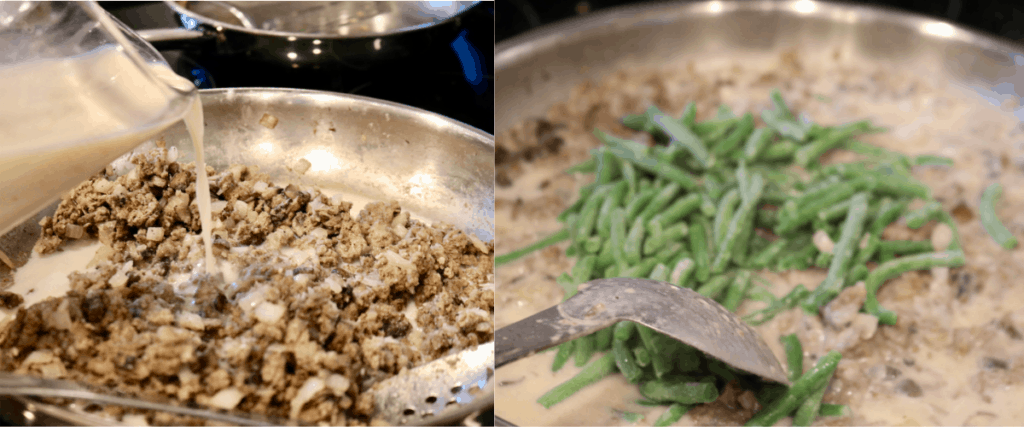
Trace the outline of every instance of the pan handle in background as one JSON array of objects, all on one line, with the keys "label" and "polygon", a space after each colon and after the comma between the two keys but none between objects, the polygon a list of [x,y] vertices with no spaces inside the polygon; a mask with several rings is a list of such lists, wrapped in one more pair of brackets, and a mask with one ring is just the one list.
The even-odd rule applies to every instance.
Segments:
[{"label": "pan handle in background", "polygon": [[158,50],[171,50],[182,49],[208,43],[217,39],[218,33],[214,30],[210,28],[200,28],[195,30],[191,30],[180,28],[166,29],[149,29],[136,31],[145,41],[151,44]]}]

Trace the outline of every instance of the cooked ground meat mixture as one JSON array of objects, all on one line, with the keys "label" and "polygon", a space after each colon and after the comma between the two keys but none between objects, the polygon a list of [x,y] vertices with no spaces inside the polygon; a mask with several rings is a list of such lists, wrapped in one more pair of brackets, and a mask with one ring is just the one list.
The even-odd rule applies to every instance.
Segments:
[{"label": "cooked ground meat mixture", "polygon": [[[86,382],[135,395],[334,425],[364,425],[373,422],[373,404],[366,390],[374,383],[410,368],[462,349],[493,340],[493,242],[484,242],[447,224],[429,225],[414,219],[395,202],[373,202],[356,215],[350,211],[352,204],[292,185],[277,187],[254,167],[234,166],[220,173],[209,167],[214,221],[214,251],[224,273],[216,276],[192,272],[203,259],[198,208],[195,202],[195,166],[171,161],[165,148],[133,158],[134,170],[115,179],[110,169],[81,184],[63,199],[54,215],[41,220],[43,233],[35,248],[40,255],[59,251],[68,240],[96,238],[103,244],[87,269],[71,274],[68,295],[18,309],[15,319],[0,330],[0,370]],[[202,420],[159,414],[144,414],[149,424],[195,424]],[[0,307],[20,306],[19,296],[0,291]],[[112,417],[141,413],[112,407],[102,409]]]}]

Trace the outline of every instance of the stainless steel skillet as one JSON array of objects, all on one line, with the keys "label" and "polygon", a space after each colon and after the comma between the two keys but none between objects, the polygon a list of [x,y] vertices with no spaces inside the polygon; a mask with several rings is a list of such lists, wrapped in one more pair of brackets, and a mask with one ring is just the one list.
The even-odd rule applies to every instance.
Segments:
[{"label": "stainless steel skillet", "polygon": [[[302,90],[249,88],[200,91],[204,107],[207,163],[219,170],[231,164],[256,165],[276,180],[340,190],[343,196],[353,194],[370,199],[394,199],[411,212],[427,219],[455,225],[487,242],[494,237],[493,136],[437,114],[397,104],[358,96]],[[484,384],[449,384],[436,399],[442,406],[428,419],[420,410],[424,402],[408,402],[407,418],[393,423],[444,424],[458,423],[471,413],[493,404],[492,372],[486,369]],[[75,425],[110,423],[26,398],[0,397],[0,410],[10,421],[27,425],[40,424]],[[38,220],[56,209],[55,204],[0,238],[0,248],[17,266],[25,263],[39,234]],[[194,151],[183,124],[176,125],[161,135],[168,147],[177,148],[181,162],[194,159]],[[130,153],[113,162],[115,169],[126,171]],[[0,282],[12,276],[10,269],[0,262]],[[458,398],[458,405],[445,406],[449,393]],[[147,142],[134,151],[145,151],[155,147],[155,142]],[[302,174],[296,173],[303,158],[310,168]],[[481,392],[467,392],[477,386]],[[454,392],[455,385],[465,386]]]}]

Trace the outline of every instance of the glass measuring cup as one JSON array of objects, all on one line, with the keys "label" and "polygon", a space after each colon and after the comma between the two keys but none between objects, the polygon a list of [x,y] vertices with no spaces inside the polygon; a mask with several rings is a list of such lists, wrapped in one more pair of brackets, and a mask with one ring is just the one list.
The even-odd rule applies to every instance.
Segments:
[{"label": "glass measuring cup", "polygon": [[182,119],[199,95],[193,84],[173,73],[156,50],[133,32],[110,17],[95,1],[77,2],[50,2],[16,1],[0,3],[0,108],[0,235],[7,232],[83,181],[100,171],[113,160]]}]

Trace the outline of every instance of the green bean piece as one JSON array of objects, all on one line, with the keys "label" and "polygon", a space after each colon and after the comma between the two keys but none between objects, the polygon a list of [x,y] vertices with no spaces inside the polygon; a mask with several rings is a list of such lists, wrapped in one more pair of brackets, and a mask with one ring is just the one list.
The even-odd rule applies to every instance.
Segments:
[{"label": "green bean piece", "polygon": [[630,200],[636,196],[639,190],[639,175],[631,162],[622,162],[621,167],[621,172],[624,180],[627,184],[627,200]]},{"label": "green bean piece", "polygon": [[594,157],[597,161],[596,174],[596,182],[600,184],[606,184],[610,183],[619,177],[620,173],[620,166],[621,162],[609,151],[604,147],[599,147]]},{"label": "green bean piece", "polygon": [[595,351],[595,338],[592,334],[575,339],[576,342],[575,347],[575,365],[578,367],[583,367],[592,357]]},{"label": "green bean piece", "polygon": [[718,141],[726,136],[731,129],[738,123],[739,119],[734,117],[735,118],[720,119],[716,119],[713,121],[717,124],[709,129],[706,133],[698,135],[704,140],[711,142]]},{"label": "green bean piece", "polygon": [[833,259],[833,254],[826,252],[820,252],[815,259],[814,265],[819,268],[828,268]]},{"label": "green bean piece", "polygon": [[872,235],[879,236],[885,228],[903,214],[908,204],[906,201],[896,202],[892,202],[886,206],[884,200],[882,206],[881,206],[875,219],[872,223],[870,231]]},{"label": "green bean piece", "polygon": [[710,197],[710,195],[702,193],[700,194],[701,200],[700,210],[703,215],[710,218],[713,218],[717,210],[714,199]]},{"label": "green bean piece", "polygon": [[850,139],[842,143],[842,147],[852,152],[872,157],[876,160],[890,163],[890,164],[908,172],[912,164],[911,160],[906,156],[902,154],[888,150],[884,148]]},{"label": "green bean piece", "polygon": [[869,271],[866,265],[860,264],[862,265],[857,265],[852,268],[846,279],[845,286],[851,286],[865,279],[869,273]]},{"label": "green bean piece", "polygon": [[563,229],[533,244],[521,249],[499,256],[495,258],[495,266],[498,266],[509,263],[533,252],[561,242],[569,239],[569,232],[567,229]]},{"label": "green bean piece", "polygon": [[751,198],[750,191],[750,176],[747,170],[745,161],[740,161],[735,172],[735,177],[737,181],[739,195],[741,201],[746,201]]},{"label": "green bean piece", "polygon": [[672,242],[678,242],[689,233],[689,227],[684,223],[679,223],[661,231],[660,224],[649,231],[650,237],[644,242],[643,255],[652,255]]},{"label": "green bean piece", "polygon": [[728,136],[714,146],[712,150],[713,154],[719,156],[725,156],[730,154],[744,141],[750,136],[754,129],[755,125],[753,115],[747,112],[740,120],[737,126],[730,132]]},{"label": "green bean piece", "polygon": [[650,133],[656,131],[656,128],[647,114],[628,114],[622,118],[621,123],[626,127],[631,129]]},{"label": "green bean piece", "polygon": [[640,190],[637,196],[630,201],[626,206],[625,213],[627,221],[632,221],[640,216],[640,214],[657,194],[657,189],[651,188],[644,190]]},{"label": "green bean piece", "polygon": [[716,119],[726,119],[735,118],[735,115],[729,106],[725,104],[722,104],[718,107],[716,115]]},{"label": "green bean piece", "polygon": [[687,257],[682,259],[676,263],[670,275],[669,279],[670,283],[674,284],[680,287],[684,287],[689,288],[689,278],[695,270],[695,261],[691,258]]},{"label": "green bean piece", "polygon": [[595,254],[599,253],[604,244],[604,240],[599,236],[594,235],[590,237],[583,241],[583,249],[585,254],[595,255]]},{"label": "green bean piece", "polygon": [[788,241],[784,239],[778,239],[752,257],[750,261],[750,265],[755,268],[765,268],[772,264],[772,263],[787,245]]},{"label": "green bean piece", "polygon": [[781,312],[794,308],[801,301],[807,297],[810,293],[803,285],[798,285],[786,295],[776,301],[778,302],[766,308],[750,314],[742,319],[749,324],[756,326],[765,323]]},{"label": "green bean piece", "polygon": [[926,203],[923,207],[911,212],[906,215],[906,223],[909,228],[913,229],[917,229],[921,227],[936,216],[939,211],[941,211],[942,207],[941,203],[933,200]]},{"label": "green bean piece", "polygon": [[690,128],[665,115],[659,110],[653,106],[647,111],[651,116],[653,121],[659,128],[663,132],[671,138],[670,145],[678,146],[691,154],[701,165],[705,169],[709,168],[713,165],[713,161],[709,153],[700,138],[690,130]]},{"label": "green bean piece", "polygon": [[822,403],[819,412],[819,416],[828,417],[843,417],[852,415],[852,411],[850,409],[848,405]]},{"label": "green bean piece", "polygon": [[750,289],[751,283],[751,273],[747,270],[741,270],[736,275],[731,286],[727,290],[726,296],[722,304],[726,309],[732,312],[736,311],[740,304],[745,298]]},{"label": "green bean piece", "polygon": [[930,241],[893,240],[881,241],[879,244],[879,249],[891,251],[894,254],[903,255],[923,253],[934,251]]},{"label": "green bean piece", "polygon": [[637,364],[642,367],[646,367],[651,365],[652,361],[651,354],[647,348],[642,345],[633,348],[633,351]]},{"label": "green bean piece", "polygon": [[[612,250],[612,256],[615,261],[615,266],[622,269],[628,266],[624,253],[624,249],[627,232],[627,225],[625,217],[625,210],[622,208],[617,208],[612,211],[611,218],[611,223],[610,242]],[[608,277],[615,277],[613,276],[605,276]]]},{"label": "green bean piece", "polygon": [[566,169],[565,173],[569,174],[580,173],[595,173],[597,170],[597,162],[596,157],[592,157],[582,162],[572,166],[570,168]]},{"label": "green bean piece", "polygon": [[615,327],[611,326],[598,331],[593,334],[595,338],[594,340],[595,344],[594,347],[595,351],[599,352],[608,350],[611,346],[611,342],[613,341],[613,331]]},{"label": "green bean piece", "polygon": [[746,265],[749,249],[752,244],[760,244],[764,239],[754,235],[754,226],[753,217],[757,213],[752,213],[748,216],[752,217],[747,225],[745,225],[739,238],[733,246],[733,253],[732,257],[733,261],[736,265]]},{"label": "green bean piece", "polygon": [[710,276],[711,252],[706,237],[705,224],[700,221],[694,221],[690,226],[689,238],[690,248],[695,264],[695,269],[696,277],[699,282],[706,282]]},{"label": "green bean piece", "polygon": [[619,277],[619,273],[620,269],[619,265],[609,265],[604,271],[604,277],[608,278],[615,277]]},{"label": "green bean piece", "polygon": [[578,213],[585,203],[598,187],[598,183],[593,183],[582,187],[579,191],[579,197],[573,204],[558,215],[556,219],[558,222],[565,223],[568,219],[569,215],[576,213]]},{"label": "green bean piece", "polygon": [[676,183],[670,183],[665,186],[651,198],[649,203],[646,203],[646,207],[642,210],[639,216],[646,222],[653,218],[655,215],[664,210],[667,205],[675,200],[680,190],[680,186]]},{"label": "green bean piece", "polygon": [[651,358],[651,365],[657,378],[661,378],[672,370],[673,366],[672,361],[672,353],[666,350],[672,348],[673,339],[665,336],[644,325],[637,324],[636,327],[638,333]]},{"label": "green bean piece", "polygon": [[789,140],[783,140],[769,145],[764,149],[759,157],[759,160],[768,161],[781,161],[791,159],[800,146]]},{"label": "green bean piece", "polygon": [[685,197],[677,200],[665,210],[651,218],[648,222],[649,230],[655,222],[659,223],[662,227],[667,227],[677,222],[687,215],[699,208],[702,202],[702,198],[700,194],[692,193]]},{"label": "green bean piece", "polygon": [[615,362],[617,368],[630,383],[636,384],[643,376],[643,370],[641,366],[637,364],[637,361],[632,350],[628,347],[626,342],[617,339],[612,341],[612,352]]},{"label": "green bean piece", "polygon": [[793,418],[793,426],[810,426],[814,419],[818,416],[821,405],[826,389],[827,388],[823,386],[808,397],[798,408]]},{"label": "green bean piece", "polygon": [[706,139],[708,136],[718,132],[724,127],[728,127],[734,125],[735,119],[733,118],[721,119],[715,118],[696,123],[692,127],[695,134]]},{"label": "green bean piece", "polygon": [[607,353],[602,357],[590,363],[579,372],[576,376],[557,386],[553,389],[539,398],[538,402],[548,409],[558,403],[590,384],[594,383],[615,371],[616,369],[615,359],[612,353]]},{"label": "green bean piece", "polygon": [[795,333],[780,337],[786,356],[789,381],[794,382],[803,375],[803,352],[802,345]]},{"label": "green bean piece", "polygon": [[778,89],[773,89],[769,95],[773,105],[778,112],[782,118],[791,118],[794,116],[793,113],[786,104],[783,97]]},{"label": "green bean piece", "polygon": [[[723,243],[720,247],[712,264],[711,269],[713,273],[722,273],[734,256],[733,247],[745,232],[745,227],[753,227],[753,215],[764,186],[763,179],[760,174],[754,174],[750,181],[749,198],[745,199],[740,205],[730,224]],[[741,198],[743,198],[742,189],[741,191]]]},{"label": "green bean piece", "polygon": [[946,251],[906,256],[901,258],[883,263],[870,273],[865,280],[867,296],[864,306],[866,312],[879,318],[880,323],[891,325],[896,323],[896,314],[881,308],[877,300],[877,291],[886,280],[912,270],[921,270],[936,267],[960,267],[966,263],[964,253],[960,250]]},{"label": "green bean piece", "polygon": [[712,278],[696,290],[697,292],[709,298],[716,299],[726,288],[730,283],[730,278],[726,275],[719,275]]},{"label": "green bean piece", "polygon": [[719,394],[718,390],[713,381],[695,382],[680,382],[664,380],[653,380],[641,384],[640,389],[641,394],[648,399],[685,404],[689,404],[706,403],[714,401],[718,398]]},{"label": "green bean piece", "polygon": [[764,408],[745,424],[749,426],[773,426],[777,421],[791,413],[806,399],[820,389],[826,386],[834,373],[841,356],[839,352],[833,350],[822,357],[815,366],[794,382],[784,396]]},{"label": "green bean piece", "polygon": [[979,212],[980,219],[984,228],[997,244],[1007,250],[1015,248],[1017,244],[1017,240],[1009,230],[1005,226],[998,217],[995,206],[1002,192],[1002,186],[998,183],[993,183],[986,188],[982,194]]},{"label": "green bean piece", "polygon": [[777,111],[769,110],[764,110],[761,115],[763,122],[770,128],[777,132],[784,137],[793,139],[794,141],[801,142],[806,139],[809,126],[799,122],[795,118],[782,116]]},{"label": "green bean piece", "polygon": [[[583,283],[589,281],[593,276],[593,274],[597,260],[597,256],[593,255],[589,255],[579,259],[573,267],[571,274],[572,280],[576,283]],[[572,295],[567,295],[567,298],[576,295],[574,291]]]},{"label": "green bean piece", "polygon": [[602,247],[597,256],[594,268],[595,273],[603,271],[615,263],[614,252],[612,248],[611,241],[610,239],[603,241]]},{"label": "green bean piece", "polygon": [[858,248],[857,254],[853,262],[854,265],[862,265],[868,262],[876,253],[881,243],[881,239],[874,234],[868,233],[868,238],[866,246],[863,248]]},{"label": "green bean piece", "polygon": [[[834,187],[832,192],[826,195],[822,195],[817,201],[810,202],[803,206],[799,207],[796,216],[780,222],[779,226],[775,230],[777,234],[785,235],[810,222],[817,217],[818,212],[844,200],[852,196],[856,193],[860,191],[870,190],[875,183],[874,179],[865,179],[846,182]],[[859,214],[864,214],[867,212],[862,212]]]},{"label": "green bean piece", "polygon": [[914,179],[905,177],[885,177],[884,179],[880,179],[875,189],[876,192],[889,195],[896,197],[913,197],[926,200],[931,198],[931,189],[926,185]]},{"label": "green bean piece", "polygon": [[634,220],[624,242],[623,254],[627,263],[632,265],[640,262],[642,257],[643,240],[645,236],[645,228],[642,218],[638,217]]},{"label": "green bean piece", "polygon": [[954,160],[950,158],[940,156],[930,155],[917,155],[913,160],[914,165],[922,166],[926,165],[937,166],[954,166]]},{"label": "green bean piece", "polygon": [[607,193],[608,186],[597,191],[584,205],[580,212],[575,224],[575,230],[570,229],[570,233],[574,232],[573,240],[573,244],[578,247],[582,246],[583,242],[592,236],[597,223],[600,206]]},{"label": "green bean piece", "polygon": [[568,341],[558,346],[558,350],[554,358],[552,369],[553,373],[559,371],[574,353],[574,345],[575,341]]},{"label": "green bean piece", "polygon": [[627,321],[620,321],[614,325],[613,338],[614,340],[626,342],[634,335],[635,331],[635,323]]},{"label": "green bean piece", "polygon": [[668,409],[657,418],[653,425],[656,427],[664,427],[672,425],[680,419],[694,406],[692,405],[687,405],[679,403],[674,403],[668,407]]},{"label": "green bean piece", "polygon": [[[603,239],[607,239],[610,238],[611,211],[617,207],[614,197],[606,197],[603,201],[598,211],[597,223],[596,227],[598,236]],[[619,183],[625,183],[623,180]]]},{"label": "green bean piece", "polygon": [[953,237],[947,250],[958,250],[962,249],[960,241],[959,229],[955,221],[950,213],[943,210],[938,217],[939,222],[946,224],[952,231]]},{"label": "green bean piece", "polygon": [[810,165],[812,161],[817,161],[820,156],[830,149],[835,148],[856,133],[856,129],[851,128],[845,129],[837,129],[830,132],[820,139],[813,141],[809,144],[799,149],[794,155],[794,162],[802,167],[806,168]]},{"label": "green bean piece", "polygon": [[649,276],[649,279],[658,281],[667,282],[669,274],[668,267],[662,263],[658,263],[654,268]]},{"label": "green bean piece", "polygon": [[740,197],[739,190],[734,188],[725,193],[719,202],[713,223],[713,227],[716,244],[720,246],[725,237],[729,224],[740,202]]},{"label": "green bean piece", "polygon": [[815,312],[825,303],[836,297],[842,289],[844,284],[844,275],[847,271],[863,231],[864,223],[867,213],[868,193],[861,192],[853,197],[839,240],[836,244],[826,278],[812,293],[803,305],[806,310]]}]

